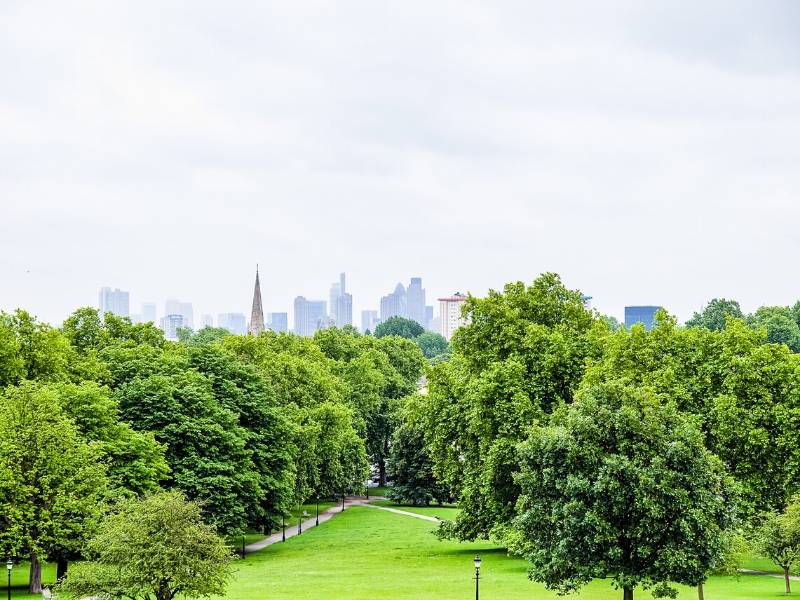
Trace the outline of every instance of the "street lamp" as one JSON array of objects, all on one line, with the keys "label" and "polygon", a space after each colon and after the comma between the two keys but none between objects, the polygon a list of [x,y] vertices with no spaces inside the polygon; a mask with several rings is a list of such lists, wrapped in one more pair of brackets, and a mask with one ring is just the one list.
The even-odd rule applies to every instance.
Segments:
[{"label": "street lamp", "polygon": [[320,525],[319,524],[319,498],[317,495],[316,502],[316,526]]},{"label": "street lamp", "polygon": [[285,518],[285,513],[282,516],[282,541],[285,542],[286,540]]},{"label": "street lamp", "polygon": [[7,561],[8,586],[7,588],[8,600],[11,600],[11,579],[13,563],[12,559],[9,557]]},{"label": "street lamp", "polygon": [[479,576],[481,560],[480,556],[476,555],[474,559],[476,588],[475,586],[475,596],[476,600],[479,600]]}]

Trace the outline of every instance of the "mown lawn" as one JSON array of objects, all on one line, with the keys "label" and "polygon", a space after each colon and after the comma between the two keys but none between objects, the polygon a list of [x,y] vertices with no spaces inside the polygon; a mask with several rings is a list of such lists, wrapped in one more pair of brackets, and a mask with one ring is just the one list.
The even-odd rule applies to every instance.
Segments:
[{"label": "mown lawn", "polygon": [[[401,600],[463,600],[474,596],[472,558],[479,553],[484,561],[481,571],[481,597],[487,600],[554,600],[560,597],[526,578],[527,566],[523,560],[508,557],[504,551],[485,541],[465,544],[437,540],[431,533],[436,524],[367,507],[353,507],[320,527],[311,529],[302,536],[269,547],[235,563],[236,574],[225,597],[230,600],[318,600],[336,598],[378,597]],[[783,597],[783,581],[761,576],[744,576],[738,579],[730,577],[713,577],[706,586],[706,600],[747,600]],[[597,580],[575,596],[584,600],[609,600],[621,598],[622,593],[613,589],[608,581]],[[681,599],[696,598],[696,589],[681,588]],[[647,592],[637,591],[637,598],[651,598]],[[431,509],[450,512],[455,509]]]}]

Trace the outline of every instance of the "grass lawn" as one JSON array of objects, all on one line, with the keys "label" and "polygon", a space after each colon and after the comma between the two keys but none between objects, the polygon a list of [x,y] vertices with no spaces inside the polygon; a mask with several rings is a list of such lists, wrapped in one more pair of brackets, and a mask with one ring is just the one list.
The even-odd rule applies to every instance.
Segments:
[{"label": "grass lawn", "polygon": [[385,496],[391,486],[378,486],[369,488],[369,497],[376,497]]},{"label": "grass lawn", "polygon": [[[29,581],[29,574],[30,566],[28,562],[24,562],[14,565],[12,572],[12,600],[41,600],[42,596],[29,594],[27,592]],[[51,584],[55,582],[56,569],[55,564],[42,563],[42,580],[44,584]],[[2,561],[2,574],[0,584],[0,598],[5,599],[7,592],[7,575],[5,565],[5,558]]]},{"label": "grass lawn", "polygon": [[[284,543],[276,544],[235,563],[236,574],[225,597],[229,600],[315,600],[319,599],[373,597],[402,600],[461,600],[475,596],[472,561],[475,554],[482,556],[481,587],[483,598],[507,600],[556,600],[559,596],[528,580],[525,561],[508,557],[504,551],[487,542],[463,543],[437,540],[431,533],[436,524],[366,507],[353,507],[328,522]],[[749,600],[783,597],[783,582],[779,579],[760,576],[744,576],[739,579],[728,577],[713,577],[706,586],[706,600]],[[576,597],[586,600],[617,600],[622,598],[622,591],[613,590],[609,582],[597,580],[584,589]],[[696,590],[682,587],[680,599],[696,599]],[[637,590],[637,598],[649,599],[651,594]],[[454,511],[433,507],[432,511]]]}]

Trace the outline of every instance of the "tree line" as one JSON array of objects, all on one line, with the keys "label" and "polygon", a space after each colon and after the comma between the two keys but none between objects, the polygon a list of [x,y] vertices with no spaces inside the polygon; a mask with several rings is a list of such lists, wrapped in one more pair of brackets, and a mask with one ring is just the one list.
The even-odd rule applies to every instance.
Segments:
[{"label": "tree line", "polygon": [[[86,556],[97,543],[95,536],[121,527],[101,525],[131,507],[131,501],[168,489],[197,504],[205,522],[225,537],[256,529],[271,531],[291,509],[309,499],[362,492],[372,464],[377,466],[385,483],[386,464],[398,409],[416,389],[426,360],[415,342],[395,336],[360,336],[353,328],[321,330],[313,339],[267,332],[257,337],[232,335],[218,328],[182,333],[180,343],[168,342],[153,324],[135,324],[107,312],[102,318],[95,309],[81,308],[56,329],[21,310],[0,317],[0,552],[31,562],[30,591],[41,590],[41,560],[57,562],[59,579],[66,573],[69,561]],[[173,506],[175,499],[152,503]]]},{"label": "tree line", "polygon": [[482,298],[469,297],[463,312],[469,323],[453,336],[451,358],[430,368],[427,394],[417,395],[406,405],[402,427],[405,437],[419,437],[417,458],[456,498],[461,509],[456,520],[440,525],[439,536],[463,540],[491,538],[531,561],[530,577],[560,592],[574,591],[595,577],[607,577],[631,600],[636,587],[651,588],[655,596],[675,596],[674,582],[701,587],[709,573],[729,567],[732,549],[748,531],[765,555],[781,555],[782,565],[800,553],[797,494],[800,490],[800,361],[794,341],[800,306],[762,308],[746,317],[735,302],[715,299],[684,326],[662,310],[650,332],[640,324],[627,329],[584,307],[582,292],[566,288],[556,274],[549,273],[529,284],[513,283]]}]

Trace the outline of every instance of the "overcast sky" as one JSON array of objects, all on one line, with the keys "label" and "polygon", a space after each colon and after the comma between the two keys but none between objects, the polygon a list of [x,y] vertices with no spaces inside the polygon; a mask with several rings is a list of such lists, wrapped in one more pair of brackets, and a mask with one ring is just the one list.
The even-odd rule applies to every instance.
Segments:
[{"label": "overcast sky", "polygon": [[738,298],[747,311],[761,304],[787,304],[799,298],[800,201],[800,1],[540,2],[303,2],[148,2],[0,1],[0,309],[25,308],[55,324],[80,305],[96,305],[100,285],[129,289],[134,313],[140,302],[174,297],[194,303],[196,314],[249,310],[255,264],[261,265],[265,311],[290,311],[295,295],[324,299],[340,271],[347,271],[356,320],[399,282],[422,276],[430,299],[459,290],[480,294],[514,280],[532,281],[541,271],[558,271],[567,285],[592,295],[597,309],[621,317],[625,304],[662,304],[683,320],[714,295]]}]

